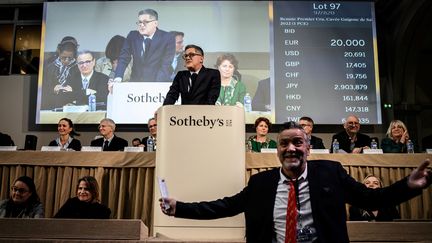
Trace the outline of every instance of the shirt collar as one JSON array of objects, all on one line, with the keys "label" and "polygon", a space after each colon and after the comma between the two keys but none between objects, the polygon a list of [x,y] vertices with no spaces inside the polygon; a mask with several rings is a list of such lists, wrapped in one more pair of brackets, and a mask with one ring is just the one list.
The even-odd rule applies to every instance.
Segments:
[{"label": "shirt collar", "polygon": [[[299,181],[303,181],[307,179],[307,163],[306,161],[305,169],[303,173],[296,179]],[[279,171],[280,177],[279,184],[284,182],[287,181],[292,180],[288,178],[282,173],[282,166]]]}]

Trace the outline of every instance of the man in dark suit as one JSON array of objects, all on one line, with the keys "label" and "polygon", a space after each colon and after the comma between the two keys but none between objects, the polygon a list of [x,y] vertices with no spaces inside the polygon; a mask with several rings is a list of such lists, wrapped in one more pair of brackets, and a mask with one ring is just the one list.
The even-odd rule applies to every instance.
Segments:
[{"label": "man in dark suit", "polygon": [[108,92],[108,81],[109,77],[99,72],[94,71],[95,63],[95,59],[92,53],[87,50],[78,52],[77,63],[80,74],[72,77],[71,80],[70,85],[72,89],[70,93],[69,103],[72,103],[76,105],[84,105],[88,104],[88,97],[93,93],[96,97],[96,102],[100,104],[96,107],[99,109],[106,109],[106,105]]},{"label": "man in dark suit", "polygon": [[175,54],[171,66],[172,67],[171,80],[174,80],[174,78],[178,71],[186,69],[185,68],[185,63],[183,58],[182,57],[184,45],[184,32],[174,31],[169,32],[172,33],[175,37],[175,49],[176,47]]},{"label": "man in dark suit", "polygon": [[128,142],[124,139],[116,136],[114,135],[115,127],[116,127],[115,123],[112,119],[106,118],[105,118],[100,121],[99,129],[100,133],[103,137],[95,140],[91,141],[91,146],[100,147],[102,147],[103,151],[123,151],[124,147],[128,147]]},{"label": "man in dark suit", "polygon": [[158,29],[158,13],[152,9],[146,9],[140,11],[138,14],[138,30],[131,31],[128,35],[118,58],[118,64],[115,73],[115,82],[121,82],[125,71],[132,58],[133,60],[132,71],[130,81],[133,82],[166,82],[170,81],[172,67],[171,66],[175,52],[175,40],[174,35],[168,32]]},{"label": "man in dark suit", "polygon": [[301,125],[306,133],[309,139],[310,143],[310,148],[313,149],[325,149],[322,139],[312,135],[313,128],[314,124],[314,122],[312,119],[312,118],[304,116],[299,119],[299,125]]},{"label": "man in dark suit", "polygon": [[148,151],[147,142],[149,138],[152,138],[154,143],[153,146],[153,151],[156,151],[157,139],[157,122],[156,118],[150,118],[148,122],[148,127],[150,135],[142,139],[141,144],[144,145],[144,151]]},{"label": "man in dark suit", "polygon": [[[308,138],[302,127],[294,122],[285,123],[283,129],[278,136],[277,154],[282,166],[278,168],[253,175],[244,189],[236,195],[213,201],[193,203],[181,202],[171,198],[160,199],[160,205],[163,213],[181,218],[204,219],[211,219],[234,216],[244,211],[246,223],[246,242],[253,243],[286,242],[285,238],[301,240],[305,242],[349,242],[346,223],[346,213],[345,202],[366,209],[374,209],[386,205],[394,205],[420,194],[422,189],[430,185],[432,177],[432,173],[426,170],[431,161],[426,160],[406,178],[388,187],[376,189],[369,188],[350,177],[339,162],[323,160],[307,161],[307,156],[309,152],[309,143]],[[165,203],[169,203],[169,208],[164,207]]]},{"label": "man in dark suit", "polygon": [[221,79],[219,71],[214,69],[206,68],[203,66],[204,54],[203,50],[199,46],[193,45],[187,45],[183,57],[185,61],[185,65],[188,70],[178,72],[165,98],[163,105],[173,105],[181,94],[181,103],[184,105],[191,104],[214,105],[219,95],[221,84]]},{"label": "man in dark suit", "polygon": [[[336,138],[339,143],[339,149],[343,150],[347,153],[362,153],[363,149],[368,149],[371,143],[371,138],[367,135],[360,133],[359,134],[360,126],[359,118],[353,115],[351,115],[346,118],[344,125],[345,130],[333,135],[332,140],[332,144]],[[331,146],[330,151],[333,152],[333,146]]]},{"label": "man in dark suit", "polygon": [[0,132],[0,146],[15,146],[14,142],[10,136],[8,134],[4,134]]},{"label": "man in dark suit", "polygon": [[271,111],[270,100],[271,99],[270,94],[270,78],[265,78],[267,79],[259,80],[257,88],[255,94],[252,100],[252,110],[255,111],[265,111],[263,112]]}]

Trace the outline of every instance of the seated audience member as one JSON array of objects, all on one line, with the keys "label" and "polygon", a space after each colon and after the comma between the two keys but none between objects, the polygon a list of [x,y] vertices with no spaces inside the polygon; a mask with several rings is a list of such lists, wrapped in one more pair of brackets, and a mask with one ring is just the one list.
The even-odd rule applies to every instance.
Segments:
[{"label": "seated audience member", "polygon": [[[344,125],[345,130],[336,134],[332,138],[332,144],[336,138],[339,143],[339,149],[341,149],[348,153],[362,153],[363,149],[368,149],[370,145],[371,141],[370,136],[360,133],[359,134],[360,127],[359,118],[353,115],[351,115],[346,118]],[[330,151],[333,152],[332,145]]]},{"label": "seated audience member", "polygon": [[107,118],[105,118],[100,121],[99,129],[100,133],[103,137],[91,141],[91,146],[100,147],[102,147],[103,151],[123,151],[124,147],[128,147],[128,143],[125,139],[118,137],[114,134],[116,126],[115,122],[111,119]]},{"label": "seated audience member", "polygon": [[132,146],[135,147],[139,147],[143,146],[141,143],[141,139],[137,138],[134,138],[132,141]]},{"label": "seated audience member", "polygon": [[301,117],[299,121],[299,125],[301,125],[305,131],[310,140],[310,148],[313,149],[325,149],[322,139],[315,136],[311,135],[313,130],[314,122],[311,117]]},{"label": "seated audience member", "polygon": [[144,151],[147,151],[147,141],[149,137],[151,137],[153,140],[154,141],[153,150],[156,151],[157,131],[157,123],[156,118],[150,118],[148,122],[148,127],[150,135],[150,136],[144,137],[142,140],[142,144],[144,145]]},{"label": "seated audience member", "polygon": [[43,110],[47,109],[60,108],[68,102],[72,91],[71,82],[72,77],[79,76],[79,72],[76,61],[77,49],[79,45],[74,37],[66,36],[62,40],[57,47],[56,55],[53,60],[48,63],[44,71],[42,88],[43,96],[41,107]]},{"label": "seated audience member", "polygon": [[33,179],[27,176],[22,176],[16,179],[11,189],[10,194],[10,198],[0,202],[0,218],[44,218],[44,209],[42,204],[36,191],[36,188]]},{"label": "seated audience member", "polygon": [[[115,69],[116,69],[121,49],[126,39],[126,38],[120,35],[116,35],[111,38],[106,47],[105,52],[105,56],[99,58],[96,62],[95,71],[102,73],[110,77],[110,78],[114,78],[115,74]],[[121,82],[127,82],[130,80],[132,61],[130,62],[125,71],[124,76]]]},{"label": "seated audience member", "polygon": [[227,105],[232,106],[236,105],[242,107],[244,102],[244,97],[246,93],[246,87],[245,85],[236,74],[238,70],[238,61],[234,55],[228,53],[220,55],[217,59],[215,67],[219,70],[221,77],[221,87],[218,98],[215,105]]},{"label": "seated audience member", "polygon": [[78,68],[80,72],[80,75],[73,76],[71,80],[72,93],[69,102],[75,105],[88,105],[89,99],[90,94],[95,94],[96,98],[96,101],[98,105],[97,109],[105,109],[107,100],[108,90],[108,81],[109,77],[102,73],[98,72],[94,70],[95,60],[93,54],[89,50],[85,50],[78,53],[77,62]]},{"label": "seated audience member", "polygon": [[265,78],[267,79],[259,80],[257,88],[255,94],[253,97],[252,102],[252,110],[255,111],[262,111],[264,112],[271,111],[271,107],[270,102],[271,102],[270,93],[270,78]]},{"label": "seated audience member", "polygon": [[66,118],[62,118],[58,123],[58,129],[59,137],[49,143],[49,146],[58,146],[65,150],[67,149],[71,149],[76,151],[80,151],[82,146],[80,141],[74,137],[80,135],[74,130],[74,126],[73,123],[70,119]]},{"label": "seated audience member", "polygon": [[97,181],[94,177],[90,176],[86,176],[78,180],[76,191],[76,197],[71,198],[67,200],[65,204],[61,207],[54,217],[57,218],[68,218],[91,219],[110,219],[111,210],[107,207],[100,203],[99,186]]},{"label": "seated audience member", "polygon": [[6,134],[0,132],[0,146],[15,146],[14,142],[11,137],[7,134]]},{"label": "seated audience member", "polygon": [[432,149],[432,135],[429,135],[425,137],[422,140],[422,145],[423,151],[426,151],[426,149]]},{"label": "seated audience member", "polygon": [[393,120],[390,124],[386,133],[386,137],[382,139],[381,143],[381,147],[384,153],[406,153],[407,151],[407,145],[409,138],[409,136],[407,128],[403,122],[399,120]]},{"label": "seated audience member", "polygon": [[[354,221],[392,221],[400,218],[399,212],[397,211],[396,207],[392,207],[380,208],[377,210],[364,210],[350,205],[349,212],[349,220]],[[377,188],[382,188],[383,184],[381,180],[376,176],[372,175],[367,175],[363,181],[363,184],[368,188],[376,189]]]},{"label": "seated audience member", "polygon": [[263,148],[276,148],[277,146],[276,141],[270,139],[267,135],[271,125],[271,123],[268,118],[262,117],[260,117],[255,120],[254,126],[256,130],[256,135],[249,137],[247,142],[251,144],[251,150],[254,152],[261,152],[262,147]]}]

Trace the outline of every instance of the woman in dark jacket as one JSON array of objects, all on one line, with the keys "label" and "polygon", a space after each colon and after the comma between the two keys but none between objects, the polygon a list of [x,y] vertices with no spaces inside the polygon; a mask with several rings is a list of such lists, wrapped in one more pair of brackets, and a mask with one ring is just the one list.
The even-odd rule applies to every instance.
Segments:
[{"label": "woman in dark jacket", "polygon": [[[400,217],[399,213],[395,207],[380,208],[380,209],[373,211],[365,210],[352,206],[349,209],[349,220],[354,221],[392,221],[395,219],[399,219]],[[374,189],[380,188],[384,185],[377,176],[373,175],[367,175],[363,181],[366,187]]]},{"label": "woman in dark jacket", "polygon": [[90,176],[86,176],[78,180],[77,191],[77,196],[73,198],[68,199],[64,205],[62,206],[54,217],[57,218],[69,218],[92,219],[110,219],[111,210],[104,205],[100,203],[99,192],[99,187],[97,182],[95,178]]}]

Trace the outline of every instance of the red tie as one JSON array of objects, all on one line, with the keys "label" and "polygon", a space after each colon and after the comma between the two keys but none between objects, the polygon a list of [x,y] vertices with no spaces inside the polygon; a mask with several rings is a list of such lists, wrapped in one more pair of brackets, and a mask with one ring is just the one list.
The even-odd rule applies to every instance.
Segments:
[{"label": "red tie", "polygon": [[288,180],[289,188],[288,205],[287,207],[286,224],[285,243],[296,243],[297,218],[296,199],[296,194],[294,186],[294,181],[290,180],[289,182]]}]

